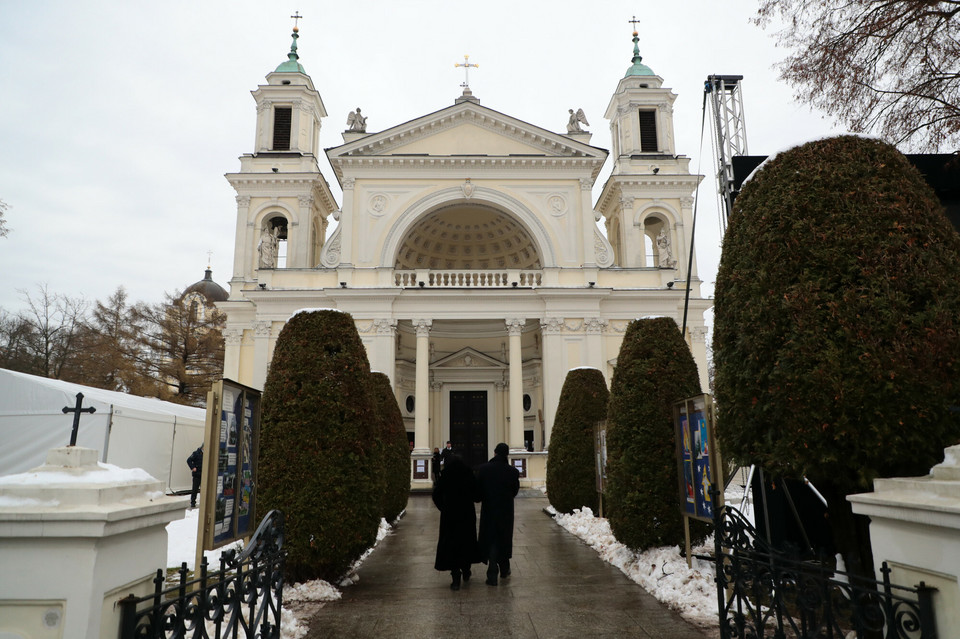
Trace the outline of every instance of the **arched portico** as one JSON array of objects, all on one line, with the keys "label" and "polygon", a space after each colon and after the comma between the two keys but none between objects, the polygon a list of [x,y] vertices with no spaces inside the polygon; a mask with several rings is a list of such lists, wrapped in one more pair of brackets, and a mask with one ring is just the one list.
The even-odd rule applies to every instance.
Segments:
[{"label": "arched portico", "polygon": [[[478,187],[472,191],[470,198],[466,198],[461,188],[442,189],[421,199],[399,216],[387,235],[379,261],[382,267],[394,268],[400,259],[400,252],[404,242],[410,237],[412,229],[429,216],[435,216],[439,211],[474,207],[480,210],[495,212],[503,218],[489,217],[487,221],[498,219],[502,221],[512,220],[529,240],[530,253],[535,252],[540,265],[535,268],[544,268],[556,266],[556,255],[547,231],[541,220],[519,200],[494,189]],[[521,266],[508,265],[502,268],[526,268]],[[418,267],[428,269],[429,264]],[[500,268],[496,265],[489,268]]]}]

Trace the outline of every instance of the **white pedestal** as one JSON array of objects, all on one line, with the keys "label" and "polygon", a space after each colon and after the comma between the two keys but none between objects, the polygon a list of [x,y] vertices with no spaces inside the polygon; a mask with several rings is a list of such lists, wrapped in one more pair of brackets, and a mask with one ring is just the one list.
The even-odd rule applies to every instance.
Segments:
[{"label": "white pedestal", "polygon": [[46,464],[25,473],[0,477],[0,561],[5,577],[0,580],[0,637],[18,637],[70,639],[116,638],[119,627],[119,610],[115,602],[131,593],[142,595],[151,591],[151,580],[157,569],[166,567],[167,537],[165,527],[169,522],[183,517],[188,499],[164,496],[163,484],[140,469],[122,469],[97,462],[98,451],[74,446],[50,450]]}]

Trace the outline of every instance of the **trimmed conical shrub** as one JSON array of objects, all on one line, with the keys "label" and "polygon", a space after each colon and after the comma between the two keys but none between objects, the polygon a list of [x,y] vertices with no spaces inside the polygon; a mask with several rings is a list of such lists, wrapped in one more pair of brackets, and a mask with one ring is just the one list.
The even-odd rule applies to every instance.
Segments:
[{"label": "trimmed conical shrub", "polygon": [[[627,326],[611,384],[607,426],[608,457],[606,495],[607,512],[612,531],[620,542],[637,551],[663,546],[683,545],[684,539],[673,420],[673,404],[701,392],[697,367],[675,321],[669,318],[647,318],[633,321]],[[706,525],[691,525],[693,539],[702,538],[706,532]]]},{"label": "trimmed conical shrub", "polygon": [[371,395],[370,372],[365,350],[349,314],[327,310],[297,313],[287,323],[278,338],[262,398],[262,409],[257,510],[260,516],[274,508],[285,513],[288,578],[295,582],[318,578],[334,581],[343,575],[353,561],[374,543],[381,515],[382,491],[378,491],[378,469],[373,451],[375,417]]},{"label": "trimmed conical shrub", "polygon": [[383,497],[381,509],[382,516],[389,522],[395,521],[406,507],[410,490],[411,463],[408,442],[401,412],[388,377],[381,372],[373,372],[371,382],[375,412],[377,416],[375,439],[378,445],[383,483]]},{"label": "trimmed conical shrub", "polygon": [[724,242],[716,289],[714,344],[715,382],[721,450],[728,459],[762,465],[771,476],[808,477],[827,497],[835,539],[852,569],[851,543],[859,543],[863,567],[869,566],[868,538],[844,539],[855,527],[844,495],[870,489],[874,477],[926,474],[943,456],[943,448],[960,440],[960,269],[960,238],[944,216],[939,202],[921,176],[895,148],[880,141],[846,136],[809,143],[778,155],[763,166],[740,192]]},{"label": "trimmed conical shrub", "polygon": [[596,423],[606,418],[609,393],[602,373],[598,369],[581,368],[568,371],[562,390],[551,437],[546,475],[547,495],[552,506],[559,512],[568,513],[585,506],[596,512],[598,508],[598,496],[596,482],[595,436],[594,431]]}]

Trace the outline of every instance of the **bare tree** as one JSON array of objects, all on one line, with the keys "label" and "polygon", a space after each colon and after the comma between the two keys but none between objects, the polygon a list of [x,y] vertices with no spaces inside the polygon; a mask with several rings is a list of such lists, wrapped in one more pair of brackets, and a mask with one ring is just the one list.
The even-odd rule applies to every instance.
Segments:
[{"label": "bare tree", "polygon": [[957,27],[960,0],[761,0],[755,22],[766,29],[774,20],[783,23],[776,35],[779,44],[791,50],[791,54],[778,65],[783,78],[797,88],[796,98],[825,111],[857,132],[875,131],[893,143],[929,152],[955,147],[960,139],[960,34]]},{"label": "bare tree", "polygon": [[60,378],[64,366],[73,353],[80,327],[87,309],[87,302],[82,298],[72,298],[68,296],[50,292],[47,284],[39,284],[35,293],[21,289],[17,289],[28,306],[19,316],[29,329],[25,337],[25,348],[34,363],[33,369],[27,372],[51,378]]},{"label": "bare tree", "polygon": [[31,327],[22,316],[12,314],[0,308],[0,368],[30,373],[36,369],[36,363],[29,348],[29,339],[31,331]]},{"label": "bare tree", "polygon": [[7,235],[9,231],[9,229],[6,224],[4,217],[5,212],[9,209],[9,205],[2,200],[0,200],[0,237],[3,237]]}]

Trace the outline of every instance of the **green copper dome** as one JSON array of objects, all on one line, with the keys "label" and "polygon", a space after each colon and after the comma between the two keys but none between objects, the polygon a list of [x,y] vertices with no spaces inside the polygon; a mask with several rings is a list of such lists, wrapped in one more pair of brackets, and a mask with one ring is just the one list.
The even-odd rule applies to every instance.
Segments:
[{"label": "green copper dome", "polygon": [[638,42],[638,33],[634,30],[633,35],[634,50],[633,51],[632,65],[627,71],[624,77],[635,76],[654,76],[656,75],[651,68],[646,65],[642,64],[642,57],[639,53]]},{"label": "green copper dome", "polygon": [[288,54],[288,60],[279,65],[275,71],[278,72],[289,72],[306,74],[304,67],[298,62],[299,57],[297,51],[298,28],[295,26],[292,35],[292,42],[290,51]]}]

